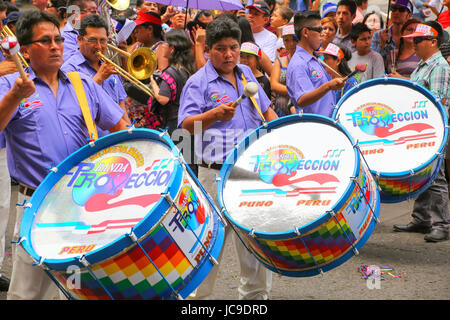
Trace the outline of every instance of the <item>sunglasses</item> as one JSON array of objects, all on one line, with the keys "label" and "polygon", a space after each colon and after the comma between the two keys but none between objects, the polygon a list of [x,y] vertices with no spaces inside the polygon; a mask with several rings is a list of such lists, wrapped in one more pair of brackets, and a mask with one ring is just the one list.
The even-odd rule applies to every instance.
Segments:
[{"label": "sunglasses", "polygon": [[305,27],[309,30],[314,31],[320,33],[322,32],[324,28],[320,26],[321,27]]},{"label": "sunglasses", "polygon": [[57,36],[53,39],[49,37],[44,37],[40,39],[29,42],[28,44],[40,43],[41,45],[49,47],[52,43],[54,41],[57,45],[61,45],[64,41],[65,40],[64,38],[60,36]]},{"label": "sunglasses", "polygon": [[417,44],[418,44],[425,40],[430,41],[437,38],[433,37],[414,37],[413,40],[414,43]]}]

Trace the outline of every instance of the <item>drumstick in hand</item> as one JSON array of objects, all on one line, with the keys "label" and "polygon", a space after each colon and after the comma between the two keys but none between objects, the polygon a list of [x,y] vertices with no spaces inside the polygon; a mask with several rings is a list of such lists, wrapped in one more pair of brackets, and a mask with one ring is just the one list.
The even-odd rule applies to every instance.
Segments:
[{"label": "drumstick in hand", "polygon": [[22,79],[26,80],[27,76],[23,68],[23,66],[19,58],[18,54],[20,50],[20,46],[16,38],[12,36],[7,36],[2,39],[1,44],[1,45],[5,52],[10,54],[22,78]]},{"label": "drumstick in hand", "polygon": [[255,95],[258,91],[258,84],[254,82],[248,82],[244,87],[244,92],[232,105],[233,108],[237,106],[245,97],[250,97]]}]

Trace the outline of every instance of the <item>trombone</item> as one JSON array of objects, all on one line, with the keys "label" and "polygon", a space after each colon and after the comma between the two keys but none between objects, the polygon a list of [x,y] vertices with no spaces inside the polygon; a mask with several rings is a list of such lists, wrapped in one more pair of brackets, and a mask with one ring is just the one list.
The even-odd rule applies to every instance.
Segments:
[{"label": "trombone", "polygon": [[[0,37],[3,38],[8,36],[12,36],[12,37],[16,38],[16,36],[7,25],[4,25],[3,29],[0,32]],[[29,67],[29,66],[26,60],[20,52],[18,52],[18,55],[24,67]]]},{"label": "trombone", "polygon": [[119,74],[128,81],[149,95],[153,98],[155,98],[155,97],[151,89],[144,84],[133,76],[118,65],[108,58],[102,53],[99,51],[97,51],[97,54],[102,61],[109,63],[113,65],[117,73]]},{"label": "trombone", "polygon": [[136,49],[133,53],[129,53],[114,46],[110,44],[107,44],[108,48],[109,48],[124,56],[128,58],[127,62],[128,72],[133,75],[136,79],[143,80],[148,78],[155,72],[156,68],[156,57],[155,53],[151,49],[143,47]]}]

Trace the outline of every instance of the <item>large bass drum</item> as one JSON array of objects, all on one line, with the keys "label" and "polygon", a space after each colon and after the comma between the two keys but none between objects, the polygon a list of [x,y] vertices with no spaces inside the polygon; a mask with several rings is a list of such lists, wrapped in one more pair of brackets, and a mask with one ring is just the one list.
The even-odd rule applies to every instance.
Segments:
[{"label": "large bass drum", "polygon": [[28,253],[70,299],[162,299],[185,298],[201,283],[216,262],[224,241],[224,227],[211,200],[185,163],[179,151],[165,134],[148,129],[131,129],[106,136],[78,150],[53,169],[33,194],[22,221],[20,242]]},{"label": "large bass drum", "polygon": [[218,185],[218,196],[220,205],[231,225],[248,250],[252,252],[261,263],[271,270],[283,275],[296,277],[311,276],[335,268],[356,254],[369,238],[375,226],[379,210],[379,194],[375,181],[350,137],[342,126],[334,123],[329,118],[311,115],[292,115],[275,120],[259,128],[246,137],[227,158],[221,170]]}]

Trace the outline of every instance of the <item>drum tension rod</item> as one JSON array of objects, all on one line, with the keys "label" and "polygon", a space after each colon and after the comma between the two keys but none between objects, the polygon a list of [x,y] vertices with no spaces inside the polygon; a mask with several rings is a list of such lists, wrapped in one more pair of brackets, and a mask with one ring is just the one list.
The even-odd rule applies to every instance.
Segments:
[{"label": "drum tension rod", "polygon": [[[368,206],[370,211],[371,211],[376,222],[377,223],[381,223],[381,222],[377,216],[376,217],[375,212],[370,204],[370,203],[366,197],[366,196],[362,190],[362,189],[357,180],[357,177],[351,177],[350,179],[357,185],[361,194],[364,198],[364,199]],[[381,190],[379,186],[377,183],[377,187]]]},{"label": "drum tension rod", "polygon": [[[300,240],[307,251],[313,262],[317,267],[319,267],[319,265],[312,254],[302,236],[301,237],[301,233],[299,229],[300,228],[294,227],[295,232]],[[323,276],[324,273],[323,272],[322,268],[318,268],[318,269],[321,275]]]},{"label": "drum tension rod", "polygon": [[193,234],[198,242],[199,242],[205,252],[208,256],[210,261],[215,265],[218,265],[218,261],[213,257],[211,253],[198,236],[191,228],[192,228],[185,219],[185,218],[180,210],[173,200],[169,193],[164,193],[166,194],[162,194],[162,195],[169,204],[170,206],[175,208],[177,212],[186,224],[186,225]]},{"label": "drum tension rod", "polygon": [[183,300],[182,296],[173,288],[171,284],[162,273],[147,253],[142,246],[133,230],[131,230],[131,231],[128,235],[134,243],[136,243],[150,262],[165,282],[172,292],[177,298],[177,300]]},{"label": "drum tension rod", "polygon": [[107,293],[111,300],[115,300],[111,293],[109,291],[104,285],[98,278],[95,274],[90,267],[90,263],[87,260],[85,256],[85,254],[78,259],[80,263],[84,266],[95,280],[99,283],[103,290]]},{"label": "drum tension rod", "polygon": [[355,256],[359,255],[359,251],[357,249],[350,240],[347,233],[345,231],[338,220],[336,216],[336,213],[332,210],[331,210],[327,212],[334,218],[340,229],[341,229],[347,240],[351,246],[353,251],[355,255]]},{"label": "drum tension rod", "polygon": [[33,259],[35,261],[32,265],[32,266],[36,266],[42,268],[42,269],[46,274],[55,284],[61,292],[65,295],[68,300],[74,300],[74,299],[70,294],[54,277],[50,271],[50,268],[46,265],[44,263],[45,259],[42,255],[39,260]]}]

